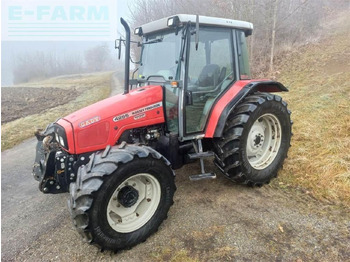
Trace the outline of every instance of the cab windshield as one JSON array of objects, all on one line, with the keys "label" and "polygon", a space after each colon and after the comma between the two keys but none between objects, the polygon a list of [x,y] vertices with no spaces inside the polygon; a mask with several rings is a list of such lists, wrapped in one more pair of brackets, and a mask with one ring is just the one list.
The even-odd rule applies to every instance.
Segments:
[{"label": "cab windshield", "polygon": [[162,77],[166,81],[180,78],[179,75],[178,62],[180,54],[181,42],[181,34],[176,35],[174,31],[169,31],[165,32],[159,32],[145,37],[142,45],[141,62],[138,72],[138,79],[144,79],[146,80],[151,78]]}]

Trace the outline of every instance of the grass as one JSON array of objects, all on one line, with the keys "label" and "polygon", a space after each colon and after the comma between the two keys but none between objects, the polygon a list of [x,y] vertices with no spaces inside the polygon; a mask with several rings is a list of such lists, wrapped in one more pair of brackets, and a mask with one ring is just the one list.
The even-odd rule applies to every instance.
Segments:
[{"label": "grass", "polygon": [[184,262],[211,261],[230,261],[237,253],[236,247],[230,246],[218,246],[218,239],[220,239],[225,231],[225,227],[214,225],[199,231],[189,231],[188,234],[184,235],[179,238],[177,237],[170,239],[167,245],[157,247],[151,254],[150,261],[161,261]]},{"label": "grass", "polygon": [[66,104],[49,109],[39,114],[32,115],[12,121],[2,125],[1,136],[1,151],[11,148],[26,139],[34,136],[34,131],[38,128],[45,128],[50,123],[58,119],[58,118],[66,115],[86,106],[103,99],[109,96],[110,92],[111,77],[112,72],[105,73],[69,76],[63,77],[57,77],[38,82],[22,84],[20,86],[36,87],[40,88],[45,87],[56,87],[66,89],[74,87],[79,91],[81,91],[79,96]]},{"label": "grass", "polygon": [[329,200],[338,204],[350,206],[350,41],[349,37],[350,29],[350,20],[348,15],[341,19],[341,23],[335,23],[332,28],[328,28],[331,33],[316,43],[299,48],[291,53],[281,61],[278,62],[281,74],[277,77],[279,81],[290,87],[290,92],[283,95],[284,99],[289,102],[289,107],[292,111],[293,129],[294,134],[288,158],[280,175],[280,179],[273,183],[285,187],[291,186],[303,188],[306,192],[319,199]]}]

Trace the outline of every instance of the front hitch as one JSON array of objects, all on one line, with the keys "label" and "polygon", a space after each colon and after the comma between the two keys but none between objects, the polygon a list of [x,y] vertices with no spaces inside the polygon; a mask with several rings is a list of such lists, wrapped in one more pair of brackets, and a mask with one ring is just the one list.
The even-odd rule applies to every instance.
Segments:
[{"label": "front hitch", "polygon": [[62,186],[58,178],[58,175],[63,176],[65,175],[65,163],[67,158],[66,153],[61,151],[58,144],[54,138],[54,134],[52,131],[52,125],[49,125],[44,132],[39,129],[34,133],[38,141],[36,147],[36,155],[35,160],[33,166],[33,176],[39,183],[39,190],[45,193],[53,193],[53,194],[66,192],[68,191],[68,187],[65,182],[65,186]]}]

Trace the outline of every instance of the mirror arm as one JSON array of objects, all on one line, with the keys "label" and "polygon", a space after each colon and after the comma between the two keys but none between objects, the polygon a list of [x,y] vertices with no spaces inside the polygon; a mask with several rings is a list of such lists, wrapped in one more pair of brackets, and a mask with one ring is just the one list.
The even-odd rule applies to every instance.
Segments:
[{"label": "mirror arm", "polygon": [[196,32],[195,39],[195,49],[198,50],[199,40],[199,16],[197,13],[196,18],[196,30],[195,34]]}]

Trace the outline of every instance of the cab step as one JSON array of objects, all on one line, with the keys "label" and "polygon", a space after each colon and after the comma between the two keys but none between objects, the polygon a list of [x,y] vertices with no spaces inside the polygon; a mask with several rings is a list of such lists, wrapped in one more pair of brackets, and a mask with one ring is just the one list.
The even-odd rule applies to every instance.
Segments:
[{"label": "cab step", "polygon": [[192,159],[199,159],[203,158],[210,157],[214,156],[214,152],[210,151],[206,151],[208,152],[201,152],[188,154],[189,158]]},{"label": "cab step", "polygon": [[214,179],[216,178],[216,174],[214,173],[206,173],[205,171],[204,162],[204,158],[214,156],[214,154],[212,151],[208,151],[204,152],[203,151],[202,141],[199,139],[200,140],[191,141],[193,142],[193,146],[196,152],[197,153],[194,153],[188,154],[189,158],[192,159],[199,159],[200,161],[201,174],[193,175],[189,176],[190,181],[196,181],[206,179]]}]

